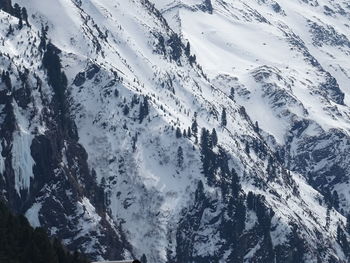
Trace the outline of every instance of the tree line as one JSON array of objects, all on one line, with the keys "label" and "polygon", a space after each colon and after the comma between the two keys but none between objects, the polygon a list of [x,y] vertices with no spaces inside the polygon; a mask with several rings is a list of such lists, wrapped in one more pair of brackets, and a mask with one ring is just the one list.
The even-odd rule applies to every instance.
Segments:
[{"label": "tree line", "polygon": [[15,263],[20,263],[24,262],[29,263],[89,263],[85,256],[76,251],[72,253],[66,249],[58,239],[50,239],[43,228],[32,228],[25,216],[12,214],[5,204],[0,201],[0,262]]}]

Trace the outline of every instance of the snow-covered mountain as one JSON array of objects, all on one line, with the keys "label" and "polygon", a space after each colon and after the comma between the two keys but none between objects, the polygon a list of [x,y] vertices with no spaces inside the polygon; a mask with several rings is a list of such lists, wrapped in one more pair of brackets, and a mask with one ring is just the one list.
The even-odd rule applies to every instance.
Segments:
[{"label": "snow-covered mountain", "polygon": [[346,1],[316,0],[95,0],[88,1],[78,0],[0,0],[0,13],[0,184],[1,196],[15,212],[25,214],[33,226],[43,226],[53,236],[59,237],[70,249],[78,249],[95,259],[117,259],[146,256],[148,262],[347,262],[350,255],[350,231],[346,218],[350,211],[350,134],[350,63],[348,59],[350,52],[349,29],[350,7]]}]

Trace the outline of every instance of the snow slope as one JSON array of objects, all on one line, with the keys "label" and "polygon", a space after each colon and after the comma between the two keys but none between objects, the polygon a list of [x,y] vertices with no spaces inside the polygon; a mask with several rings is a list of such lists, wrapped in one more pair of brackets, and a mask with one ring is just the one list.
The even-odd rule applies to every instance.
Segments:
[{"label": "snow slope", "polygon": [[[286,262],[280,250],[293,254],[293,240],[298,238],[303,245],[302,262],[347,262],[347,253],[339,239],[339,228],[344,229],[349,208],[347,157],[349,136],[349,91],[346,86],[348,75],[347,8],[345,4],[324,3],[317,5],[310,1],[203,1],[154,1],[156,5],[146,1],[68,0],[20,1],[18,5],[27,7],[31,27],[17,28],[18,19],[0,10],[0,69],[11,73],[12,89],[0,82],[2,115],[0,119],[2,148],[0,185],[4,198],[18,211],[26,214],[32,224],[45,226],[52,235],[57,235],[72,248],[78,248],[95,259],[117,259],[146,254],[149,262],[232,262],[237,255],[235,243],[246,244],[239,262]],[[203,146],[200,136],[202,127],[218,133],[218,144],[212,150],[218,161],[224,164],[208,178],[203,171]],[[49,70],[44,65],[43,60],[50,49],[50,42],[56,47],[67,82],[62,99],[52,83]],[[242,190],[236,196],[242,198],[246,212],[245,225],[236,240],[234,221],[239,208],[232,185],[235,179],[223,169],[226,164],[237,172]],[[266,232],[257,208],[249,209],[247,196],[250,191],[261,198],[270,222]],[[326,191],[338,190],[341,207],[330,206]],[[198,124],[198,134],[175,136],[177,128],[188,131],[195,119]],[[26,86],[29,90],[29,103],[18,95]],[[178,165],[179,145],[184,152],[183,165]],[[227,125],[220,124],[223,109],[227,112]],[[326,15],[325,5],[333,6],[334,12]],[[147,114],[141,115],[146,100]],[[15,30],[8,35],[10,23]],[[227,159],[221,160],[223,148]],[[27,69],[27,78],[20,78]],[[44,40],[45,48],[41,47],[40,40]],[[187,42],[191,45],[188,55]]]},{"label": "snow slope", "polygon": [[[258,121],[260,128],[272,135],[278,144],[288,148],[288,156],[297,163],[300,155],[299,145],[326,135],[330,136],[337,131],[348,140],[350,127],[349,116],[349,74],[350,66],[346,58],[349,54],[350,43],[348,39],[349,31],[349,8],[345,1],[264,1],[212,1],[213,10],[212,14],[197,9],[201,1],[156,1],[158,8],[182,36],[190,42],[199,62],[212,81],[218,83],[220,89],[228,95],[234,87],[236,102],[246,108],[249,115],[254,122]],[[342,155],[343,159],[334,163],[347,170],[346,160],[348,148],[340,145],[333,149],[321,160],[310,160],[310,164],[302,172],[320,174],[323,178],[328,172],[318,168],[332,155]],[[348,211],[349,192],[336,181],[333,189],[341,191],[344,211]],[[298,139],[291,139],[295,123],[308,121],[308,127],[303,127]],[[342,184],[349,182],[349,173],[342,175]],[[301,167],[293,167],[300,172]],[[313,150],[309,147],[308,151],[312,154]],[[294,166],[302,166],[298,163]]]}]

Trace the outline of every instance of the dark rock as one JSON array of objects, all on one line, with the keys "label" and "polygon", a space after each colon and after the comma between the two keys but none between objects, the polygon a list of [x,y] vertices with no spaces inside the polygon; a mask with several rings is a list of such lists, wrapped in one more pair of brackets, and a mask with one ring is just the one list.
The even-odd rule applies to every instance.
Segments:
[{"label": "dark rock", "polygon": [[100,67],[98,65],[94,64],[93,64],[87,69],[86,73],[86,77],[90,80],[100,71]]},{"label": "dark rock", "polygon": [[84,84],[86,80],[85,76],[85,72],[81,72],[77,74],[73,82],[74,85],[79,86],[83,85]]}]

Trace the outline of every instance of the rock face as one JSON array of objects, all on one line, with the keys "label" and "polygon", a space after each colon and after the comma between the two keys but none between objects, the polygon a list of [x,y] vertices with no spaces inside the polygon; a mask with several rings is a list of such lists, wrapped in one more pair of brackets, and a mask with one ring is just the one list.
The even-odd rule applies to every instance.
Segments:
[{"label": "rock face", "polygon": [[144,256],[150,262],[348,262],[350,254],[349,231],[346,218],[350,211],[349,174],[350,116],[348,83],[350,66],[347,58],[350,53],[348,21],[350,10],[346,2],[282,0],[278,1],[200,0],[163,1],[99,0],[94,1],[64,0],[18,0],[15,8],[7,1],[0,2],[0,196],[14,212],[25,214],[32,225],[45,227],[50,235],[58,237],[71,249],[79,249],[93,259],[119,259]]}]

